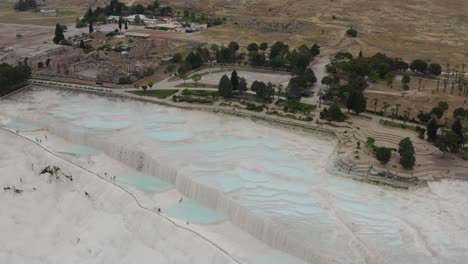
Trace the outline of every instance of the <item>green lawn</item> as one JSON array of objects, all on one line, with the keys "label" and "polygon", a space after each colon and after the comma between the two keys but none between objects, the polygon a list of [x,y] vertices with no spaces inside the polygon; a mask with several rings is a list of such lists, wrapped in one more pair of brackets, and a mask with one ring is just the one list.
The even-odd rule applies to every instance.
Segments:
[{"label": "green lawn", "polygon": [[131,92],[131,93],[142,96],[156,97],[162,99],[163,99],[174,94],[179,90],[175,89],[162,89],[164,90],[159,90],[141,91],[135,91]]},{"label": "green lawn", "polygon": [[218,91],[216,90],[192,90],[184,89],[182,92],[183,95],[188,96],[201,96],[203,97],[208,96],[218,96]]}]

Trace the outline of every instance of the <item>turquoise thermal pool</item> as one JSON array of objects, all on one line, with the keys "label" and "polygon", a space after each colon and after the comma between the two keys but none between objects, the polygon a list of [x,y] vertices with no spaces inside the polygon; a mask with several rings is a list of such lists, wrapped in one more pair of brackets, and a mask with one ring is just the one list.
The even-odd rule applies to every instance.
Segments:
[{"label": "turquoise thermal pool", "polygon": [[201,205],[197,203],[189,201],[191,202],[183,202],[179,204],[174,207],[168,209],[168,215],[186,221],[203,224],[220,222],[220,221],[224,220],[224,215],[221,214],[215,211]]},{"label": "turquoise thermal pool", "polygon": [[134,186],[145,190],[154,191],[161,191],[169,189],[174,187],[172,185],[153,176],[141,175],[129,175],[127,176],[120,176],[116,178],[118,182]]},{"label": "turquoise thermal pool", "polygon": [[27,123],[19,122],[10,122],[6,124],[5,127],[13,130],[18,131],[26,132],[33,131],[41,129],[41,127],[39,126]]},{"label": "turquoise thermal pool", "polygon": [[125,175],[117,178],[120,183],[155,192],[174,188],[194,202],[183,202],[168,210],[170,216],[186,221],[213,225],[221,221],[230,221],[235,225],[271,246],[293,257],[291,261],[282,257],[259,259],[259,263],[297,263],[294,257],[310,263],[410,263],[415,264],[438,263],[465,263],[468,258],[468,183],[446,181],[430,183],[428,187],[410,191],[396,190],[355,182],[347,178],[334,175],[333,163],[336,140],[330,135],[299,132],[256,123],[246,119],[195,111],[188,111],[164,106],[87,94],[60,91],[38,87],[11,97],[0,105],[0,114],[10,120],[21,120],[35,127],[42,127],[70,142],[71,146],[57,147],[54,151],[78,156],[102,153],[139,171],[142,175]]}]

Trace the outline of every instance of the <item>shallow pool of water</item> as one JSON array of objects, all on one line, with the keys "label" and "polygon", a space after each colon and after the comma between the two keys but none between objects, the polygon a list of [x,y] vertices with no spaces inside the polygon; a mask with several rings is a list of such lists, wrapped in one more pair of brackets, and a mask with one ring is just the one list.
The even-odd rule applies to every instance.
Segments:
[{"label": "shallow pool of water", "polygon": [[42,127],[36,125],[20,122],[10,122],[5,125],[6,129],[7,128],[14,130],[25,132],[33,131],[41,129]]},{"label": "shallow pool of water", "polygon": [[206,224],[211,223],[215,223],[224,220],[224,215],[213,210],[203,206],[195,202],[190,201],[188,202],[183,202],[171,208],[167,212],[169,216],[177,218],[181,220],[197,223]]},{"label": "shallow pool of water", "polygon": [[172,185],[164,181],[158,179],[154,177],[145,175],[130,175],[126,176],[121,176],[117,177],[117,181],[126,184],[134,186],[145,190],[154,191],[161,191],[169,189],[173,187]]}]

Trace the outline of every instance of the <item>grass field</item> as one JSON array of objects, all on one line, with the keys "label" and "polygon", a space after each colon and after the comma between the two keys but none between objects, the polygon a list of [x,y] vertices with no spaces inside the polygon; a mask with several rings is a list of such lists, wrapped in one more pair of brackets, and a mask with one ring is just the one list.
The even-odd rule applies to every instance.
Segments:
[{"label": "grass field", "polygon": [[131,92],[131,93],[142,96],[157,97],[155,98],[163,99],[168,97],[176,93],[179,90],[173,89],[166,89],[162,90],[158,90],[142,91],[135,91]]}]

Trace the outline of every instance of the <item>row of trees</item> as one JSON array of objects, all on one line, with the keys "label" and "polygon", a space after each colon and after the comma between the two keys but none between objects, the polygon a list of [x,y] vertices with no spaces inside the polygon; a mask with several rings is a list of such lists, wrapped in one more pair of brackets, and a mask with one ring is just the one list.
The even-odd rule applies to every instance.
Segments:
[{"label": "row of trees", "polygon": [[14,8],[17,11],[25,11],[33,9],[35,9],[37,6],[36,0],[19,0],[19,1],[15,3]]},{"label": "row of trees", "polygon": [[105,23],[108,16],[125,16],[133,14],[143,14],[151,16],[171,16],[173,12],[172,8],[169,6],[163,6],[159,5],[158,1],[154,1],[154,3],[146,6],[146,7],[140,4],[129,6],[127,6],[117,0],[111,0],[110,3],[103,8],[98,7],[93,11],[90,7],[83,17],[83,19],[77,19],[76,23],[77,27],[83,27],[87,25],[92,23],[99,22]]},{"label": "row of trees", "polygon": [[22,86],[27,80],[31,78],[31,68],[26,65],[22,65],[12,66],[8,64],[4,63],[0,65],[0,95],[4,95],[14,91]]},{"label": "row of trees", "polygon": [[183,12],[183,21],[185,22],[206,23],[208,28],[209,27],[220,25],[226,22],[226,18],[217,17],[213,17],[215,18],[205,16],[203,13],[199,14],[192,10],[185,9]]}]

